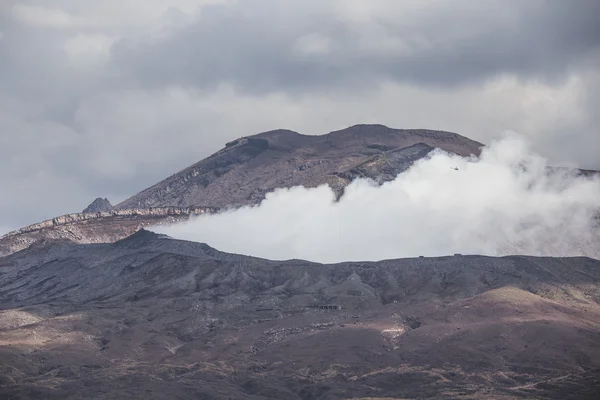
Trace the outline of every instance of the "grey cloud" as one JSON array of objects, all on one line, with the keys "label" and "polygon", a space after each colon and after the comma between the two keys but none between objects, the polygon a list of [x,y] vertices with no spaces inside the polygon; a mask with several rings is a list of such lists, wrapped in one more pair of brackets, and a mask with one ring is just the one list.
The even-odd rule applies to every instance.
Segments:
[{"label": "grey cloud", "polygon": [[[454,85],[480,81],[498,74],[510,73],[527,78],[560,80],[570,68],[600,50],[600,2],[582,0],[571,2],[467,2],[447,4],[434,1],[416,21],[378,18],[358,26],[342,19],[331,9],[322,9],[316,15],[310,12],[314,2],[309,2],[303,7],[277,7],[275,1],[244,1],[234,7],[219,5],[207,7],[194,23],[177,30],[162,42],[141,45],[122,42],[114,47],[114,67],[150,86],[168,84],[194,85],[205,88],[223,81],[232,82],[244,90],[263,92],[280,89],[311,91],[333,86],[353,88],[386,79],[430,85]],[[329,41],[329,48],[324,53],[303,55],[296,51],[297,40],[309,34],[320,34]],[[403,2],[385,2],[394,15],[402,17]],[[373,42],[367,48],[360,43],[371,34]],[[389,47],[377,52],[378,42],[389,42]]]}]

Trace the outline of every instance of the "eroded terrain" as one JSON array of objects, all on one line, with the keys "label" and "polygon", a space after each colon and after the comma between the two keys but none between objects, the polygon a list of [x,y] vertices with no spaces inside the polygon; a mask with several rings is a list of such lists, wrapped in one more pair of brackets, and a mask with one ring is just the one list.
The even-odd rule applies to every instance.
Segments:
[{"label": "eroded terrain", "polygon": [[133,236],[113,244],[80,245],[65,241],[48,243],[0,259],[0,397],[8,399],[167,399],[360,399],[445,398],[449,399],[590,398],[600,397],[600,261],[587,258],[561,258],[457,256],[324,265],[296,260],[281,262],[223,253],[203,244],[173,240],[142,230]]}]

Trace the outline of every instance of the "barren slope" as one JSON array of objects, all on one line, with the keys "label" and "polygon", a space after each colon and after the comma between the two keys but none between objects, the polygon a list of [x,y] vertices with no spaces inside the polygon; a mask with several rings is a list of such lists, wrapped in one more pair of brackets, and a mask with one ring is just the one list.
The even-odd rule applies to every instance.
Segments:
[{"label": "barren slope", "polygon": [[600,261],[584,258],[559,258],[463,256],[393,260],[370,263],[315,264],[297,260],[279,262],[223,253],[203,244],[168,239],[142,230],[133,236],[113,244],[79,245],[60,241],[0,258],[0,398],[15,399],[138,399],[328,399],[382,398],[502,399],[531,398],[592,399],[600,395]]},{"label": "barren slope", "polygon": [[222,150],[128,199],[116,206],[120,209],[160,206],[205,206],[220,207],[260,203],[266,193],[276,188],[297,186],[314,187],[327,183],[340,195],[347,184],[356,177],[369,177],[380,181],[391,180],[436,147],[463,156],[478,155],[482,144],[454,133],[428,130],[398,130],[379,125],[357,125],[346,129],[319,136],[309,136],[286,130],[271,131],[233,141]]}]

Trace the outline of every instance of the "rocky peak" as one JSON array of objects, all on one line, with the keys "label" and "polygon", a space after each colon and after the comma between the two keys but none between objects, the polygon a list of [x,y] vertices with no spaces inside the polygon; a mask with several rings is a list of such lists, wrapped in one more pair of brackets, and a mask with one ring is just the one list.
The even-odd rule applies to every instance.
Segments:
[{"label": "rocky peak", "polygon": [[83,213],[87,213],[106,212],[112,211],[114,207],[112,205],[107,198],[102,198],[98,197],[86,208],[83,211]]},{"label": "rocky peak", "polygon": [[[322,135],[306,135],[290,130],[280,129],[243,137],[228,142],[224,148],[206,158],[150,187],[115,206],[119,210],[123,209],[173,206],[186,207],[207,206],[221,208],[232,206],[251,205],[260,203],[268,192],[278,188],[298,186],[313,187],[327,184],[340,196],[343,192],[343,188],[350,183],[350,179],[359,176],[373,179],[381,183],[394,178],[430,150],[436,148],[463,156],[478,155],[482,144],[454,133],[421,129],[394,129],[381,125],[356,125],[351,127]],[[391,157],[397,161],[392,167],[387,160]],[[427,146],[427,151],[412,146]]]}]

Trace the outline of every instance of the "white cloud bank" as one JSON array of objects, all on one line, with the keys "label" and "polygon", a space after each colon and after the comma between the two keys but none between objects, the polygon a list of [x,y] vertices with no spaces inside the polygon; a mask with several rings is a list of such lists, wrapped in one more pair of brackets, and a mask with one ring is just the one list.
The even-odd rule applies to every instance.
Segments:
[{"label": "white cloud bank", "polygon": [[478,159],[468,159],[437,151],[392,181],[379,186],[366,180],[358,180],[349,185],[340,201],[336,203],[330,187],[280,189],[268,195],[260,205],[197,218],[182,224],[152,228],[158,232],[177,238],[208,243],[220,250],[274,259],[298,258],[322,262],[335,262],[351,260],[377,260],[391,258],[446,255],[455,253],[492,255],[519,254],[564,256],[585,255],[600,258],[600,221],[594,218],[600,209],[600,180],[572,176],[563,171],[548,173],[546,159],[530,151],[529,145],[519,135],[507,134],[504,138],[491,144]]}]

